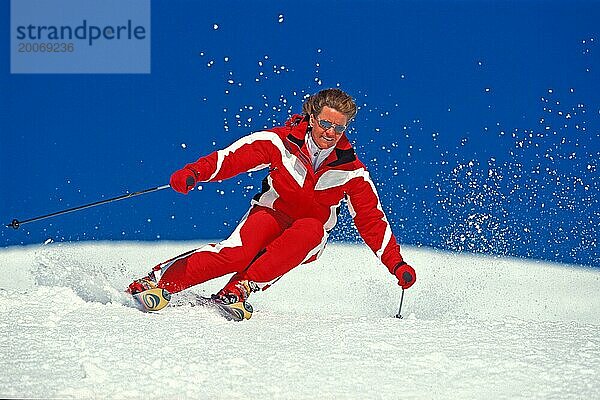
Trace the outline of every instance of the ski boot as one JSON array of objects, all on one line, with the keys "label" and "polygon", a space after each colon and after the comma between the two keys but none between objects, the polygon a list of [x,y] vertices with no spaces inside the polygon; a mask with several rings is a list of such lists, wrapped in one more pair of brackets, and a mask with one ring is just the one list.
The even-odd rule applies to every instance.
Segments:
[{"label": "ski boot", "polygon": [[129,285],[127,292],[131,294],[136,302],[141,307],[143,311],[157,311],[162,309],[168,305],[172,295],[167,290],[158,287],[152,273],[147,276],[136,280]]},{"label": "ski boot", "polygon": [[240,321],[251,318],[253,311],[252,306],[246,301],[251,293],[259,290],[258,286],[254,282],[245,280],[230,282],[221,290],[215,295],[211,295],[211,302],[218,307],[221,314],[229,320]]}]

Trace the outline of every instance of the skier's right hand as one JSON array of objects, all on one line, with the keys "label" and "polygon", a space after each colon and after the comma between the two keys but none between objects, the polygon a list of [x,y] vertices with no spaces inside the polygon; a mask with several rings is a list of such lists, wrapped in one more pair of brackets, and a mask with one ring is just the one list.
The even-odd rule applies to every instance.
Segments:
[{"label": "skier's right hand", "polygon": [[186,194],[192,189],[193,189],[197,182],[196,177],[197,173],[193,170],[187,166],[183,168],[174,172],[170,179],[170,184],[171,188],[180,193]]}]

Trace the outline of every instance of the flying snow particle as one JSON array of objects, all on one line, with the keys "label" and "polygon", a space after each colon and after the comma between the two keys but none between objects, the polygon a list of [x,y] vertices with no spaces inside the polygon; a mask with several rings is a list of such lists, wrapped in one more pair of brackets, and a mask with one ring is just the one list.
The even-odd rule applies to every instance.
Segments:
[{"label": "flying snow particle", "polygon": [[215,23],[214,25],[213,23],[213,29],[215,30],[219,29],[219,25]]},{"label": "flying snow particle", "polygon": [[278,21],[279,23],[283,23],[284,19],[284,15],[283,14],[279,14],[278,17]]},{"label": "flying snow particle", "polygon": [[184,150],[187,146],[185,143],[181,143],[181,146]]}]

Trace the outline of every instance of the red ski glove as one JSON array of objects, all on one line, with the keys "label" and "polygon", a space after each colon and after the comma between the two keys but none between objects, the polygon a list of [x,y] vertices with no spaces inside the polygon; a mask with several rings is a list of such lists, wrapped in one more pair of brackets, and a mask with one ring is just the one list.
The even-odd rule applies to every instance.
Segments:
[{"label": "red ski glove", "polygon": [[175,171],[172,175],[170,179],[170,184],[171,188],[180,193],[186,194],[194,187],[197,182],[196,178],[197,174],[194,170],[187,166],[182,169]]},{"label": "red ski glove", "polygon": [[416,274],[414,269],[404,261],[396,265],[393,272],[396,277],[397,277],[399,286],[400,286],[404,289],[408,289],[415,283],[416,279]]}]

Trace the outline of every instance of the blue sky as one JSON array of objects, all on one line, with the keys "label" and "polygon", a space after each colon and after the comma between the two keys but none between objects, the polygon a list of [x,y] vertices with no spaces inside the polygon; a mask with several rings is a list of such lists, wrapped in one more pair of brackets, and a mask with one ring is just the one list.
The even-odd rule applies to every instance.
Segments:
[{"label": "blue sky", "polygon": [[[491,252],[600,266],[597,241],[600,210],[598,203],[599,116],[598,29],[600,6],[597,2],[446,2],[442,1],[374,2],[303,2],[301,7],[284,2],[201,2],[177,0],[151,3],[151,74],[10,74],[10,57],[0,58],[0,122],[2,127],[0,216],[5,223],[167,183],[173,170],[250,132],[284,122],[290,113],[300,111],[304,96],[326,87],[340,87],[354,96],[361,109],[348,135],[377,182],[382,201],[400,242],[462,251]],[[203,239],[227,237],[259,188],[263,173],[203,186],[203,190],[186,197],[166,191],[23,226],[19,231],[1,229],[0,242],[3,246],[46,241],[105,240]],[[346,216],[334,236],[338,239],[356,240],[356,234]],[[10,22],[9,2],[2,2],[0,19]],[[0,41],[0,52],[10,55],[9,40]],[[0,25],[4,38],[12,35],[9,22]]]}]

